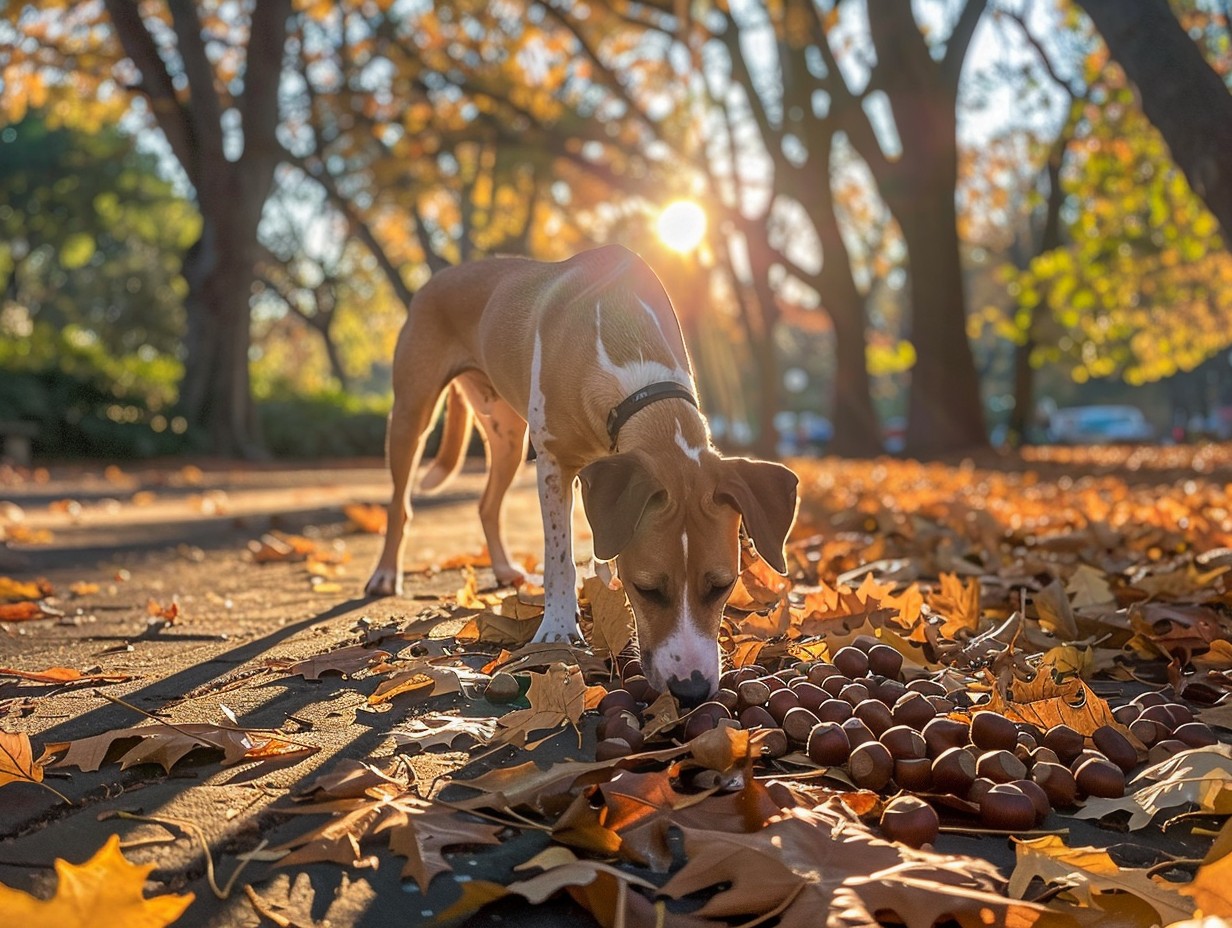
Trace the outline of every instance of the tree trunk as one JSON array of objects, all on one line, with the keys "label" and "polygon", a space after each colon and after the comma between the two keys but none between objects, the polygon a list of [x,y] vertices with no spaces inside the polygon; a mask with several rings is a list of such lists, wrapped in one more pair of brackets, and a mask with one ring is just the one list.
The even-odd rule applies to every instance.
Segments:
[{"label": "tree trunk", "polygon": [[[1035,398],[1035,371],[1030,359],[1036,345],[1038,327],[1050,310],[1049,304],[1041,296],[1031,308],[1024,341],[1016,346],[1014,361],[1014,403],[1009,422],[1010,439],[1015,448],[1025,444],[1029,427],[1034,416]],[[1066,148],[1072,135],[1072,121],[1053,145],[1046,167],[1049,190],[1044,221],[1039,240],[1034,249],[1036,257],[1061,246],[1061,229],[1060,214],[1065,198],[1060,179]]]},{"label": "tree trunk", "polygon": [[1173,14],[1167,0],[1077,0],[1102,35],[1112,55],[1138,90],[1146,116],[1159,130],[1194,192],[1202,198],[1221,225],[1225,240],[1232,241],[1232,120],[1232,94]]},{"label": "tree trunk", "polygon": [[957,237],[956,214],[952,186],[932,189],[932,196],[921,190],[909,206],[901,203],[897,214],[910,257],[910,290],[912,305],[911,339],[918,358],[912,372],[905,447],[909,454],[926,457],[988,446],[979,380],[967,334],[964,290]]}]

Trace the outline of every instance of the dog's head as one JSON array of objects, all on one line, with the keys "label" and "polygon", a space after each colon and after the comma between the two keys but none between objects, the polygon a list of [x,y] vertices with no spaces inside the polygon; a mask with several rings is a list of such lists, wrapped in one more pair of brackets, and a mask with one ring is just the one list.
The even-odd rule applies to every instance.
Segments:
[{"label": "dog's head", "polygon": [[792,471],[778,464],[740,458],[724,458],[708,450],[682,468],[664,466],[655,457],[638,452],[621,453],[592,462],[580,474],[583,501],[593,534],[596,559],[617,559],[618,571],[634,611],[643,668],[650,683],[661,691],[671,691],[684,705],[696,705],[717,690],[719,673],[718,632],[723,610],[739,573],[739,533],[741,522],[761,557],[779,573],[786,574],[785,540],[795,517],[798,479]]}]

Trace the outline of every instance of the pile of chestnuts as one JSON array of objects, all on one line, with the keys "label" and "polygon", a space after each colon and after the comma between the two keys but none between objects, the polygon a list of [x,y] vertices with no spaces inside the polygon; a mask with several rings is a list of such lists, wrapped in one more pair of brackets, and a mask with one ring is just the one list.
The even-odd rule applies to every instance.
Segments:
[{"label": "pile of chestnuts", "polygon": [[[1053,808],[1066,809],[1087,796],[1117,798],[1125,795],[1126,775],[1144,760],[1156,762],[1188,748],[1215,744],[1215,734],[1186,708],[1155,693],[1144,694],[1114,711],[1114,718],[1150,751],[1147,756],[1115,726],[1102,726],[1088,738],[1064,723],[1045,730],[971,705],[965,692],[952,693],[928,678],[902,682],[902,654],[871,636],[860,636],[834,654],[831,662],[801,663],[775,673],[754,665],[725,672],[713,697],[684,716],[683,737],[689,740],[721,724],[763,730],[762,755],[773,759],[798,750],[823,767],[842,767],[856,787],[881,792],[923,794],[932,801],[902,794],[886,803],[881,824],[887,836],[916,847],[934,841],[939,823],[935,804],[978,816],[982,827],[1013,832],[1035,828]],[[658,697],[633,659],[623,666],[624,688],[611,690],[599,705],[597,758],[610,759],[642,750],[640,709]]]}]

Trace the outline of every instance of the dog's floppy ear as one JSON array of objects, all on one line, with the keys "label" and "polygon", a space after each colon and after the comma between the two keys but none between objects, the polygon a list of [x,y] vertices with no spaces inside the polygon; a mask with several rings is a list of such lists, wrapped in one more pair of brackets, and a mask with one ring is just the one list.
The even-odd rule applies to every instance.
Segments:
[{"label": "dog's floppy ear", "polygon": [[746,532],[751,538],[760,556],[779,574],[786,575],[785,541],[796,515],[798,478],[789,468],[774,463],[741,458],[726,458],[721,461],[720,476],[714,492],[715,501],[733,506],[741,515]]},{"label": "dog's floppy ear", "polygon": [[664,489],[650,473],[636,454],[629,452],[601,458],[584,467],[579,474],[584,508],[593,534],[594,555],[597,560],[606,561],[616,557],[627,545],[652,498]]}]

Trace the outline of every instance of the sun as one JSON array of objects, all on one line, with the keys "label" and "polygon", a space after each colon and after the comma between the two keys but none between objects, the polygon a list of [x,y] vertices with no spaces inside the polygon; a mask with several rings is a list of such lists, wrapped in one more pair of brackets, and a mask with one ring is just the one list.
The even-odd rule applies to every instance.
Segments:
[{"label": "sun", "polygon": [[660,212],[656,224],[656,231],[660,240],[666,247],[682,254],[691,252],[697,248],[705,235],[707,226],[707,216],[705,210],[696,202],[689,200],[678,200],[669,204]]}]

